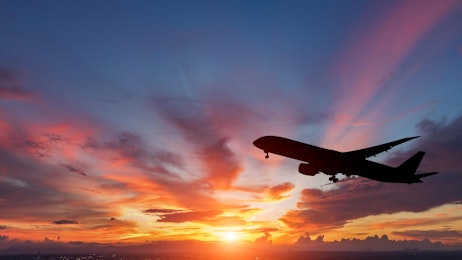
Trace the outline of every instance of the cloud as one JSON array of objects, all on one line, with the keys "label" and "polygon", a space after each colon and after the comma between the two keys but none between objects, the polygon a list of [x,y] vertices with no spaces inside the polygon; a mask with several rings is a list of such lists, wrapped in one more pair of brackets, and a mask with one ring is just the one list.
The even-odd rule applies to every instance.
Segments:
[{"label": "cloud", "polygon": [[196,211],[184,212],[180,212],[165,214],[161,215],[159,220],[156,221],[161,222],[171,222],[175,223],[192,222],[200,222],[209,221],[216,217],[218,215],[222,213],[223,212],[215,210],[211,210],[209,211]]},{"label": "cloud", "polygon": [[[156,198],[163,198],[151,204],[154,208],[157,204],[159,208],[148,209],[143,213],[152,213],[156,214],[175,213],[161,208],[167,205],[174,208],[181,208],[185,211],[206,211],[214,209],[221,209],[226,206],[217,201],[213,196],[210,183],[204,180],[203,167],[196,167],[197,162],[202,163],[202,155],[191,156],[184,147],[173,152],[166,150],[170,147],[150,146],[148,142],[135,133],[127,131],[123,131],[113,136],[107,136],[103,138],[89,137],[82,147],[86,153],[93,154],[101,161],[94,173],[105,172],[98,185],[100,194],[115,196],[122,199],[117,201],[118,205],[125,205],[130,206],[137,203],[145,203]],[[203,147],[204,153],[214,153],[217,148],[212,145],[212,147]],[[227,221],[223,217],[219,221]],[[207,160],[212,160],[213,154]]]},{"label": "cloud", "polygon": [[253,197],[259,200],[278,201],[286,199],[290,197],[288,193],[295,189],[295,184],[288,182],[281,183],[273,186],[267,185],[248,185],[236,186],[232,188],[239,191],[251,193]]},{"label": "cloud", "polygon": [[0,99],[19,100],[26,100],[31,98],[35,95],[33,93],[23,88],[20,83],[16,74],[12,71],[4,68],[0,68]]},{"label": "cloud", "polygon": [[81,170],[76,168],[71,165],[63,163],[62,166],[64,167],[71,172],[84,176],[89,176],[86,173]]},{"label": "cloud", "polygon": [[[320,189],[305,189],[301,191],[299,204],[297,204],[298,210],[289,210],[280,220],[291,228],[298,229],[321,230],[341,227],[346,224],[348,220],[359,218],[365,216],[389,212],[388,205],[381,196],[385,194],[374,194],[374,191],[380,190],[384,190],[384,184],[362,179],[354,179],[356,180],[345,182],[339,182],[337,188],[333,190],[324,191]],[[376,202],[369,205],[369,200],[373,201],[376,198],[380,203]]]},{"label": "cloud", "polygon": [[430,242],[427,238],[420,240],[390,240],[387,235],[377,236],[377,235],[368,237],[363,240],[359,239],[354,239],[344,238],[338,241],[324,241],[324,236],[320,235],[315,239],[311,239],[310,235],[307,233],[300,237],[292,247],[294,249],[310,251],[308,250],[325,251],[355,251],[362,250],[393,251],[414,249],[425,250],[447,250],[460,248],[457,245],[453,246],[445,245],[440,242]]},{"label": "cloud", "polygon": [[295,188],[294,184],[287,182],[285,182],[285,183],[271,187],[268,191],[268,194],[272,200],[280,200],[290,197],[287,195],[283,195],[286,193],[291,191]]},{"label": "cloud", "polygon": [[201,107],[194,103],[174,102],[171,100],[153,100],[153,107],[158,114],[186,139],[190,147],[185,147],[188,151],[190,148],[197,157],[197,162],[203,167],[205,176],[201,181],[210,185],[214,189],[226,190],[231,188],[231,184],[239,175],[242,170],[241,164],[228,146],[229,137],[225,136],[217,129],[213,123],[213,118],[207,113],[205,108]]},{"label": "cloud", "polygon": [[163,214],[168,214],[182,212],[182,210],[172,209],[146,209],[148,210],[144,210],[141,212],[146,213]]},{"label": "cloud", "polygon": [[7,229],[9,227],[5,225],[0,225],[0,230],[5,229]]},{"label": "cloud", "polygon": [[98,219],[96,223],[87,228],[93,230],[99,234],[104,234],[102,235],[109,237],[113,237],[108,241],[114,241],[114,238],[124,237],[128,234],[136,234],[137,230],[138,224],[133,221],[126,220],[122,220],[111,217],[111,218]]},{"label": "cloud", "polygon": [[205,224],[212,226],[218,226],[222,227],[227,226],[241,226],[246,223],[241,217],[234,215],[229,215],[223,216],[224,211],[216,210],[201,210],[203,211],[195,210],[191,211],[169,210],[156,209],[152,210],[148,210],[142,212],[147,213],[155,213],[159,218],[156,222],[175,223],[180,223],[193,222]]},{"label": "cloud", "polygon": [[265,234],[263,236],[256,239],[255,242],[256,245],[270,245],[272,244],[271,235],[269,232],[265,232]]},{"label": "cloud", "polygon": [[456,217],[442,216],[441,215],[436,218],[432,216],[430,217],[416,217],[408,219],[408,218],[401,219],[390,221],[381,221],[379,220],[374,222],[369,225],[370,228],[376,230],[382,230],[386,228],[393,230],[407,228],[411,226],[415,227],[422,226],[428,226],[439,225],[442,223],[449,223],[458,221],[462,220],[461,216]]},{"label": "cloud", "polygon": [[183,160],[180,154],[167,151],[157,147],[151,149],[144,144],[147,143],[134,133],[127,131],[123,131],[115,136],[110,142],[92,140],[84,146],[89,149],[114,151],[119,154],[118,160],[122,161],[137,168],[150,175],[156,175],[156,180],[168,178],[168,176],[177,178],[181,178],[167,168],[174,168],[183,170],[184,164]]},{"label": "cloud", "polygon": [[80,224],[78,222],[74,220],[70,220],[62,219],[63,220],[58,220],[52,221],[53,224],[62,225],[76,224]]},{"label": "cloud", "polygon": [[110,205],[105,205],[96,201],[92,201],[91,195],[80,192],[82,190],[71,187],[74,185],[74,175],[64,174],[61,166],[47,160],[38,159],[25,153],[22,153],[17,151],[0,149],[0,195],[2,208],[6,209],[1,213],[3,218],[8,219],[8,223],[28,223],[31,225],[38,223],[48,222],[50,217],[54,218],[62,216],[72,219],[91,219],[95,217],[102,217],[110,214]]},{"label": "cloud", "polygon": [[[291,228],[298,229],[320,230],[343,227],[348,221],[372,215],[389,214],[403,211],[422,212],[441,205],[460,202],[462,195],[462,191],[457,183],[462,183],[462,166],[459,161],[462,153],[462,115],[450,123],[436,122],[426,119],[417,125],[423,136],[417,146],[410,151],[395,154],[384,164],[393,165],[398,165],[419,150],[428,151],[419,168],[419,172],[440,171],[440,174],[425,178],[424,183],[412,184],[413,185],[383,183],[362,178],[349,178],[344,181],[337,183],[334,189],[324,190],[315,188],[302,190],[297,210],[289,210],[280,220]],[[445,220],[439,219],[441,223]]]},{"label": "cloud", "polygon": [[397,231],[393,232],[393,234],[415,239],[427,239],[440,241],[451,240],[458,241],[462,236],[462,232],[457,230],[448,230],[442,229],[444,230],[413,230]]}]

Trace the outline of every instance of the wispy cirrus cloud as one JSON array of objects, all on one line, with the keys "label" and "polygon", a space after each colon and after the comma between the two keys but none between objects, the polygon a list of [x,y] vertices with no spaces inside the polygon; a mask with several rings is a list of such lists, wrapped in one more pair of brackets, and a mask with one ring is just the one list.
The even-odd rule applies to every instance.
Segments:
[{"label": "wispy cirrus cloud", "polygon": [[88,176],[85,172],[71,165],[64,163],[63,162],[62,166],[71,172],[74,173],[78,174],[82,176]]},{"label": "wispy cirrus cloud", "polygon": [[10,100],[26,100],[30,99],[36,95],[32,92],[25,89],[18,78],[18,75],[13,70],[2,68],[0,66],[0,98]]}]

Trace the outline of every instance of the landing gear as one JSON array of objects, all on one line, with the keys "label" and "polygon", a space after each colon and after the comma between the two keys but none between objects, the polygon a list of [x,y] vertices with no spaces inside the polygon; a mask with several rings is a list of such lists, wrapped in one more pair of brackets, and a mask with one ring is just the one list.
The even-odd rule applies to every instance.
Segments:
[{"label": "landing gear", "polygon": [[329,177],[329,180],[335,182],[333,183],[337,183],[339,181],[338,177],[337,179],[335,175],[331,176],[333,177]]},{"label": "landing gear", "polygon": [[266,155],[265,158],[268,159],[269,157],[269,153],[265,151]]}]

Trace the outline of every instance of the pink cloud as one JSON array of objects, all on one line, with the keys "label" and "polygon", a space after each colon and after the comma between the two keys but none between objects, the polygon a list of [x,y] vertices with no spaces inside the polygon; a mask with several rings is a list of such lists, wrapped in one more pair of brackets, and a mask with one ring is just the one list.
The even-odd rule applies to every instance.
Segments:
[{"label": "pink cloud", "polygon": [[203,174],[202,182],[208,184],[213,189],[217,189],[226,190],[231,188],[233,181],[237,179],[242,170],[241,162],[237,159],[235,155],[228,146],[229,139],[220,130],[215,128],[212,117],[204,111],[204,109],[191,101],[186,103],[173,102],[172,100],[164,100],[153,105],[158,109],[156,111],[176,130],[180,133],[187,142],[188,147],[182,150],[190,150],[196,155],[195,162],[190,163],[202,166],[204,170]]},{"label": "pink cloud", "polygon": [[288,197],[289,196],[285,194],[291,191],[295,188],[294,184],[287,182],[285,183],[271,187],[268,191],[268,193],[270,197],[271,200],[280,200]]}]

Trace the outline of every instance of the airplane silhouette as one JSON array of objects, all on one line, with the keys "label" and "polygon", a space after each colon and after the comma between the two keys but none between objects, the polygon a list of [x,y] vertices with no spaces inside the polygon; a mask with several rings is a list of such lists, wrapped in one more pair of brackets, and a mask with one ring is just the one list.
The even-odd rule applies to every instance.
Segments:
[{"label": "airplane silhouette", "polygon": [[313,176],[321,172],[328,175],[333,175],[328,179],[334,183],[338,182],[337,173],[341,173],[347,176],[356,175],[383,182],[401,183],[405,183],[409,184],[422,182],[421,178],[436,174],[439,172],[434,172],[418,174],[415,173],[425,153],[421,150],[397,167],[393,167],[377,163],[366,159],[388,150],[397,145],[419,137],[420,136],[405,138],[391,142],[363,149],[346,152],[340,152],[319,147],[277,136],[265,136],[257,139],[252,143],[257,147],[263,150],[266,154],[265,158],[269,158],[269,153],[273,153],[294,159],[306,162],[300,164],[298,170],[301,174]]}]

